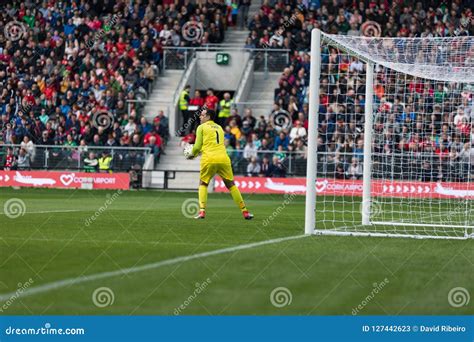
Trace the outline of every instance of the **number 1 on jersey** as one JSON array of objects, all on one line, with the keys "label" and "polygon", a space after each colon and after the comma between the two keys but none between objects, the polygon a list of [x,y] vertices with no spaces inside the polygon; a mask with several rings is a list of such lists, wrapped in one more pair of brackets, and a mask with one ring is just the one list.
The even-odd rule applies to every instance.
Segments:
[{"label": "number 1 on jersey", "polygon": [[218,145],[219,143],[219,137],[218,130],[216,130],[216,139]]}]

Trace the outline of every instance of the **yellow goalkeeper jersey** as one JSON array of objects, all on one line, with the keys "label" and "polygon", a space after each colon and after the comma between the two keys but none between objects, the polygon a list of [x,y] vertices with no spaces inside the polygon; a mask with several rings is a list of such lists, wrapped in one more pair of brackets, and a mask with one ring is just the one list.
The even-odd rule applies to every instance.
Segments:
[{"label": "yellow goalkeeper jersey", "polygon": [[198,126],[196,134],[196,140],[193,149],[193,153],[195,156],[200,152],[202,152],[201,164],[210,163],[230,163],[230,160],[226,151],[224,143],[224,132],[221,126],[210,120]]}]

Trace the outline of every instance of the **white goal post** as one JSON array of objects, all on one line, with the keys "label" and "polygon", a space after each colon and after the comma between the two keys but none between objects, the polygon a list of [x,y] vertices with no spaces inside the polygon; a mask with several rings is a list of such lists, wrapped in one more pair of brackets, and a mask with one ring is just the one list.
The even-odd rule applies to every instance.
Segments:
[{"label": "white goal post", "polygon": [[390,38],[332,35],[313,28],[311,42],[311,59],[309,89],[309,114],[305,225],[305,234],[455,239],[474,238],[474,37],[414,38]]}]

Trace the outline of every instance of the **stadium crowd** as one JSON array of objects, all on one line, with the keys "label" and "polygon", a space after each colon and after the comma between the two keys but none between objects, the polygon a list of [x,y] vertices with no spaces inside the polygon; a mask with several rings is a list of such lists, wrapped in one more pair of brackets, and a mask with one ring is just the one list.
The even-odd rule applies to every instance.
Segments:
[{"label": "stadium crowd", "polygon": [[[292,119],[292,127],[278,127],[267,113],[255,113],[259,120],[244,115],[241,121],[238,116],[225,127],[229,135],[228,144],[240,151],[235,152],[249,161],[248,173],[252,174],[270,160],[295,174],[304,175],[304,168],[291,168],[290,159],[306,159],[306,138],[308,126],[308,93],[310,58],[310,30],[315,27],[329,33],[353,36],[375,34],[385,37],[440,37],[474,35],[473,4],[467,0],[446,1],[430,0],[416,2],[375,0],[369,1],[284,1],[264,0],[260,10],[249,22],[249,36],[246,42],[247,47],[286,49],[291,50],[291,62],[283,71],[276,90],[273,114],[284,112]],[[375,108],[377,112],[374,128],[374,173],[377,177],[390,172],[396,177],[423,180],[465,180],[470,170],[474,170],[474,130],[472,124],[474,118],[473,89],[466,91],[456,84],[414,79],[378,66],[375,78]],[[335,48],[324,48],[322,60],[321,90],[319,114],[320,132],[318,144],[320,173],[343,179],[358,179],[362,177],[365,90],[365,64]],[[254,149],[274,151],[255,155]],[[301,151],[289,157],[290,151]]]},{"label": "stadium crowd", "polygon": [[[162,153],[169,135],[168,120],[162,113],[146,113],[155,117],[152,123],[143,118],[140,106],[128,101],[147,97],[155,83],[159,81],[159,71],[162,66],[163,47],[203,44],[210,42],[222,42],[227,25],[237,25],[237,12],[248,13],[249,0],[225,2],[221,0],[204,0],[196,3],[188,1],[179,4],[169,0],[118,1],[100,0],[90,2],[82,0],[52,1],[35,0],[25,1],[13,0],[2,6],[0,19],[0,145],[19,144],[26,141],[30,145],[49,145],[71,147],[78,146],[79,158],[87,159],[86,147],[151,147],[157,158]],[[32,154],[32,148],[22,150],[15,148],[12,153],[15,159],[22,160],[25,153],[30,162],[38,161],[37,167],[44,167],[44,157]],[[203,34],[198,40],[186,39],[197,22]],[[70,158],[71,150],[58,149],[59,159]],[[246,17],[240,15],[243,26]]]}]

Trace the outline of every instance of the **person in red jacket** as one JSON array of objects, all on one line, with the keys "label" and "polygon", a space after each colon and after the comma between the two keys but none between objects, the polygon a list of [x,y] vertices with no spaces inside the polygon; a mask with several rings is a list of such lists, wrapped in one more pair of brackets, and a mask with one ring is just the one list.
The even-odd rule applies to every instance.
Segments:
[{"label": "person in red jacket", "polygon": [[155,145],[159,148],[161,148],[162,144],[162,140],[159,134],[154,130],[153,130],[144,135],[144,139],[143,141],[144,145],[148,145],[150,142],[151,137],[155,137]]},{"label": "person in red jacket", "polygon": [[212,88],[209,88],[207,91],[207,95],[205,99],[205,105],[207,109],[215,111],[217,107],[217,103],[219,102],[218,98],[214,95],[214,92]]},{"label": "person in red jacket", "polygon": [[197,106],[199,107],[198,109],[205,105],[203,104],[205,103],[204,98],[203,99],[199,90],[196,90],[195,92],[195,96],[191,99],[190,100],[189,105],[193,106]]}]

